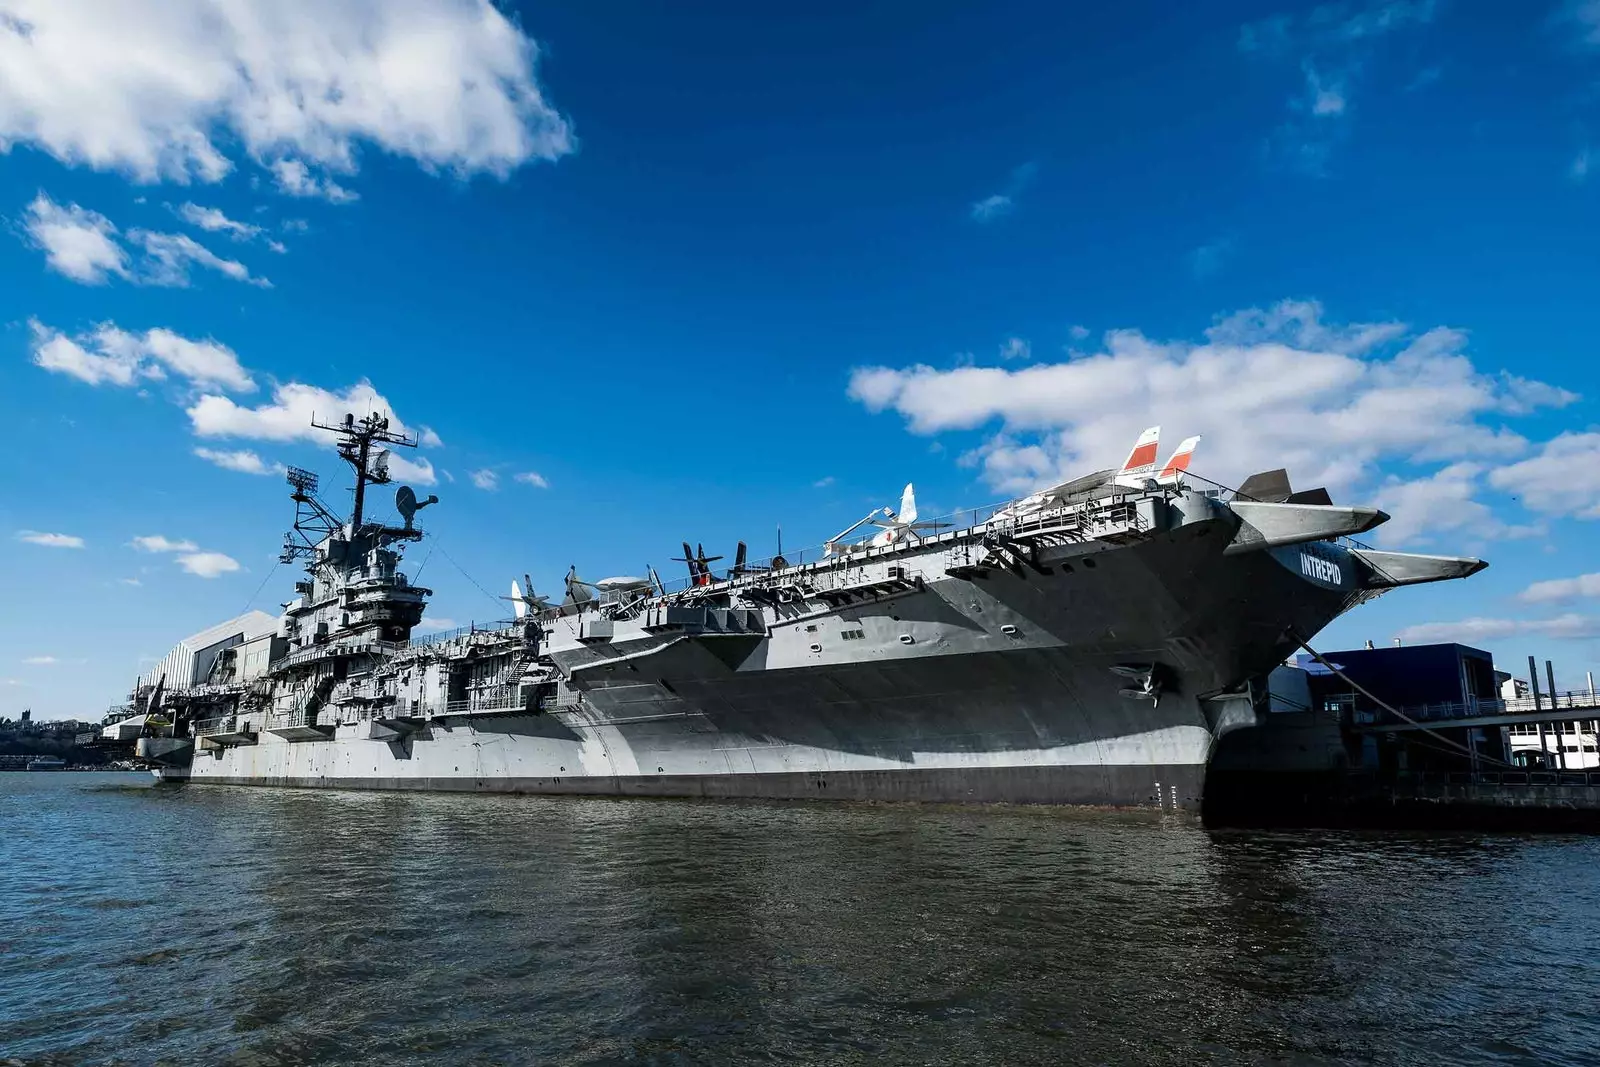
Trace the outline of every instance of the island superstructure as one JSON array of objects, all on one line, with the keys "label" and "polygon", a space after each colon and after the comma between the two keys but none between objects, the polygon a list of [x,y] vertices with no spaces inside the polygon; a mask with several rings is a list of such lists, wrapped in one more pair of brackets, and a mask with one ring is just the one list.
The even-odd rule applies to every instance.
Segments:
[{"label": "island superstructure", "polygon": [[588,583],[570,569],[558,604],[513,581],[510,620],[412,640],[430,594],[400,571],[404,548],[424,537],[416,513],[433,502],[401,486],[394,499],[399,521],[373,520],[366,491],[389,483],[388,449],[413,445],[380,414],[325,425],[356,477],[352,514],[341,518],[319,498],[314,474],[288,471],[296,515],[282,558],[305,568],[280,616],[247,615],[188,641],[141,680],[104,728],[167,781],[277,786],[647,795],[1049,803],[1198,809],[1216,739],[1254,724],[1270,670],[1342,612],[1395,587],[1465,577],[1486,565],[1478,559],[1383,552],[1349,540],[1388,518],[1375,508],[1334,504],[1323,489],[1294,492],[1284,471],[1261,472],[1230,492],[1188,476],[1194,437],[1158,466],[1158,430],[1145,431],[1121,468],[1094,473],[1005,504],[931,522],[919,518],[911,485],[897,509],[880,508],[840,533],[810,559],[750,561],[742,542],[726,571],[699,546],[682,545],[688,578],[669,587],[655,572]]}]

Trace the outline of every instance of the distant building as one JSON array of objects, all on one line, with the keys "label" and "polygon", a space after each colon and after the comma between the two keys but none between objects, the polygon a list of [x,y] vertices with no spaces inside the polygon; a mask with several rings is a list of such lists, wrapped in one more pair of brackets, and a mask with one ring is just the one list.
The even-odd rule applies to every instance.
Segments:
[{"label": "distant building", "polygon": [[21,714],[20,722],[23,724],[27,724],[31,722],[31,709],[24,709]]}]

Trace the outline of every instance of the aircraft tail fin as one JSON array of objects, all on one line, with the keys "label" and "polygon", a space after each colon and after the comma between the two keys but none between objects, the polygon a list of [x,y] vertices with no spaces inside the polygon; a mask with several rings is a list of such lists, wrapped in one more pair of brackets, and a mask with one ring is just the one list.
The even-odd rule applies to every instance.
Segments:
[{"label": "aircraft tail fin", "polygon": [[1183,440],[1162,468],[1155,481],[1162,485],[1176,485],[1180,483],[1188,469],[1194,452],[1201,438],[1198,434]]}]

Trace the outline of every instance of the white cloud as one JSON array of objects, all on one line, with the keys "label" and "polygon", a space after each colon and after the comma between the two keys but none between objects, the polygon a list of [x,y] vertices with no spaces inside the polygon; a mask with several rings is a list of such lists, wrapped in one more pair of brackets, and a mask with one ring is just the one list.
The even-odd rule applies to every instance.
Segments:
[{"label": "white cloud", "polygon": [[224,574],[239,571],[241,567],[237,561],[222,553],[209,551],[192,553],[179,556],[176,561],[181,568],[191,574],[208,579],[214,579]]},{"label": "white cloud", "polygon": [[150,329],[141,334],[125,331],[110,323],[101,324],[92,331],[72,338],[35,320],[30,320],[31,342],[34,363],[44,369],[72,376],[92,385],[107,383],[126,387],[141,378],[163,379],[169,371],[199,386],[244,391],[252,391],[256,385],[231,349],[212,339],[192,340],[165,328]]},{"label": "white cloud", "polygon": [[469,472],[469,476],[474,486],[482,490],[492,491],[497,489],[499,484],[498,475],[495,471],[487,468]]},{"label": "white cloud", "polygon": [[60,662],[57,658],[51,655],[28,656],[22,660],[23,664],[42,666],[55,665]]},{"label": "white cloud", "polygon": [[198,205],[191,202],[186,202],[173,210],[183,220],[207,232],[224,233],[236,240],[249,240],[263,232],[261,227],[231,219],[220,209]]},{"label": "white cloud", "polygon": [[17,531],[16,539],[23,542],[45,547],[81,549],[85,547],[84,539],[78,536],[59,533],[42,532],[27,530]]},{"label": "white cloud", "polygon": [[[126,233],[127,241],[143,251],[135,262],[116,225],[104,216],[71,203],[63,208],[41,191],[24,211],[23,228],[30,244],[46,253],[46,267],[84,284],[102,285],[115,276],[139,285],[183,287],[190,283],[190,268],[196,265],[222,273],[232,279],[270,289],[269,280],[253,275],[241,262],[220,257],[188,236],[135,229]],[[5,32],[0,18],[0,38]]]},{"label": "white cloud", "polygon": [[270,165],[278,190],[288,196],[322,198],[336,204],[349,203],[359,199],[358,194],[340,185],[331,178],[314,175],[306,164],[298,160],[277,160]]},{"label": "white cloud", "polygon": [[430,426],[418,426],[417,431],[417,438],[420,446],[426,448],[442,447],[443,443],[440,437]]},{"label": "white cloud", "polygon": [[813,488],[821,489],[828,488],[835,484],[836,480],[834,476],[830,475],[821,478],[813,482]]},{"label": "white cloud", "polygon": [[193,449],[193,454],[221,468],[242,473],[258,475],[269,475],[283,472],[285,468],[279,464],[267,464],[255,452],[248,450],[226,451],[209,449],[201,447]]},{"label": "white cloud", "polygon": [[140,579],[132,577],[124,577],[118,579],[119,583],[124,585],[136,587],[143,585]]},{"label": "white cloud", "polygon": [[1314,68],[1308,65],[1304,68],[1307,84],[1307,93],[1306,106],[1312,115],[1320,117],[1338,116],[1344,113],[1346,106],[1346,100],[1342,83],[1337,81],[1329,83],[1323,81]]},{"label": "white cloud", "polygon": [[1579,433],[1564,433],[1545,443],[1536,455],[1493,471],[1488,478],[1491,484],[1509,494],[1519,497],[1526,507],[1545,514],[1574,516],[1587,519],[1600,519],[1600,432],[1590,431]]},{"label": "white cloud", "polygon": [[384,413],[391,419],[391,431],[414,435],[393,412],[392,405],[365,379],[339,393],[297,382],[274,386],[271,402],[248,408],[225,396],[205,394],[186,410],[194,432],[200,437],[235,437],[283,442],[300,441],[323,444],[332,444],[337,438],[332,432],[311,427],[312,418],[325,423],[341,421],[346,413],[361,417],[371,413]]},{"label": "white cloud", "polygon": [[1484,469],[1480,464],[1458,461],[1427,476],[1407,481],[1392,477],[1379,488],[1373,503],[1392,515],[1391,520],[1377,530],[1377,538],[1386,544],[1428,543],[1440,535],[1462,533],[1485,539],[1516,538],[1536,535],[1543,531],[1539,527],[1509,525],[1498,518],[1490,507],[1475,499]]},{"label": "white cloud", "polygon": [[534,471],[515,473],[512,480],[541,489],[549,489],[549,481],[541,474]]},{"label": "white cloud", "polygon": [[129,386],[139,377],[160,376],[160,367],[142,366],[139,360],[118,351],[91,351],[78,341],[73,340],[35,320],[30,320],[32,357],[34,364],[50,372],[65,374],[91,385],[107,383],[120,386]]},{"label": "white cloud", "polygon": [[[1302,489],[1324,484],[1337,491],[1368,482],[1382,460],[1453,461],[1514,455],[1527,448],[1525,440],[1487,419],[1557,396],[1547,385],[1532,389],[1477,371],[1464,353],[1466,335],[1452,330],[1430,330],[1399,346],[1409,331],[1402,323],[1329,324],[1315,302],[1286,302],[1269,309],[1252,309],[1218,320],[1203,343],[1157,342],[1134,330],[1110,331],[1099,354],[1023,367],[859,367],[852,373],[848,394],[873,411],[894,410],[915,434],[997,427],[968,458],[997,489],[1019,492],[1115,463],[1143,427],[1159,423],[1175,436],[1206,434],[1194,472],[1229,485],[1256,471],[1286,465]],[[1600,461],[1591,466],[1600,482]]]},{"label": "white cloud", "polygon": [[185,540],[172,540],[162,535],[146,535],[133,537],[130,545],[141,551],[153,553],[194,552],[198,550],[198,545],[191,541]]},{"label": "white cloud", "polygon": [[[62,207],[41,191],[24,211],[23,228],[31,243],[45,253],[47,267],[71,279],[86,284],[104,284],[112,275],[128,278],[130,274],[129,255],[118,240],[116,226],[104,216],[73,203]],[[0,34],[6,32],[0,20]]]},{"label": "white cloud", "polygon": [[1473,617],[1452,622],[1436,622],[1419,624],[1403,628],[1395,636],[1407,643],[1457,642],[1470,645],[1517,636],[1533,636],[1557,639],[1573,639],[1600,636],[1600,619],[1570,613],[1549,619],[1516,619]]},{"label": "white cloud", "polygon": [[1589,597],[1600,597],[1600,573],[1589,573],[1574,577],[1536,582],[1530,585],[1518,595],[1518,599],[1531,603],[1541,603]]},{"label": "white cloud", "polygon": [[[1594,155],[1593,150],[1586,147],[1578,152],[1569,166],[1569,177],[1576,182],[1584,182],[1589,175]],[[1600,0],[1596,2],[1600,5]]]},{"label": "white cloud", "polygon": [[269,250],[278,254],[283,254],[287,252],[287,246],[280,242],[274,239],[268,238],[266,244]]},{"label": "white cloud", "polygon": [[1002,192],[978,200],[971,205],[969,214],[972,219],[981,223],[989,222],[1011,213],[1015,208],[1018,197],[1032,182],[1037,172],[1037,165],[1030,162],[1013,169]]},{"label": "white cloud", "polygon": [[1076,324],[1070,327],[1069,332],[1070,337],[1077,342],[1086,339],[1090,336],[1091,332],[1087,327]]},{"label": "white cloud", "polygon": [[454,629],[461,625],[456,620],[445,617],[434,618],[425,616],[416,628],[420,632],[434,632]]},{"label": "white cloud", "polygon": [[428,459],[420,456],[414,461],[394,452],[390,458],[389,467],[391,474],[396,478],[423,486],[433,486],[438,482],[434,467]]},{"label": "white cloud", "polygon": [[983,222],[988,222],[1009,213],[1013,207],[1013,201],[1011,197],[999,194],[994,194],[973,203],[970,210],[971,217],[976,221]]},{"label": "white cloud", "polygon": [[265,288],[273,287],[268,279],[253,275],[243,263],[219,256],[186,235],[161,233],[144,230],[132,230],[128,236],[143,247],[145,256],[141,263],[138,278],[141,283],[169,287],[187,287],[190,283],[190,268],[195,265],[216,271],[234,280]]},{"label": "white cloud", "polygon": [[1011,337],[1001,344],[999,355],[1003,359],[1028,359],[1031,355],[1031,346],[1027,340],[1016,337]]},{"label": "white cloud", "polygon": [[124,172],[141,181],[216,182],[234,168],[233,148],[273,171],[280,183],[300,173],[324,195],[335,186],[327,175],[356,173],[360,145],[370,144],[436,172],[504,174],[533,159],[555,160],[576,147],[568,123],[546,101],[535,78],[536,44],[489,0],[171,0],[156,4],[109,0],[5,0],[0,10],[0,148],[28,143],[67,164]]}]

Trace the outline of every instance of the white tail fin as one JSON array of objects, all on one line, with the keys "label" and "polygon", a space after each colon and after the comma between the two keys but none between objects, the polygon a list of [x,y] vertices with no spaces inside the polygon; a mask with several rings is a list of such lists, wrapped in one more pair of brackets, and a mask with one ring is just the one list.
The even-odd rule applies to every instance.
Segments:
[{"label": "white tail fin", "polygon": [[1188,469],[1194,452],[1201,438],[1198,434],[1182,441],[1161,470],[1155,481],[1162,485],[1176,485],[1180,483]]},{"label": "white tail fin", "polygon": [[914,494],[913,484],[908,483],[903,492],[899,511],[895,518],[898,523],[907,524],[915,522],[918,514]]},{"label": "white tail fin", "polygon": [[1156,471],[1159,442],[1160,427],[1156,426],[1147,429],[1142,432],[1115,480],[1119,484],[1141,489],[1146,481]]},{"label": "white tail fin", "polygon": [[514,609],[514,617],[520,621],[526,616],[528,608],[517,581],[513,579],[511,583],[511,598]]}]

